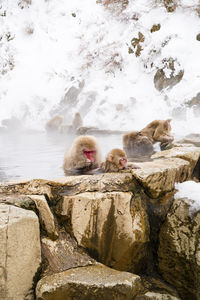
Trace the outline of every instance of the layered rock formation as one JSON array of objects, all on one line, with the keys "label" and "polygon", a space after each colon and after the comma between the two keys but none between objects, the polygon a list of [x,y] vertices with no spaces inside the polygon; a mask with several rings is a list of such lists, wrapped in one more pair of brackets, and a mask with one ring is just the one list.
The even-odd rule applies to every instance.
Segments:
[{"label": "layered rock formation", "polygon": [[[181,182],[192,179],[194,169],[199,164],[200,148],[189,147],[177,147],[155,154],[150,162],[139,163],[141,169],[96,175],[71,176],[50,181],[37,179],[17,182],[10,182],[0,185],[0,211],[1,221],[0,232],[2,244],[0,266],[1,275],[0,289],[3,299],[33,299],[35,294],[37,299],[123,299],[200,299],[199,290],[199,213],[190,219],[187,214],[188,201],[173,199],[175,182]],[[163,279],[175,288],[168,286]],[[40,224],[40,241],[39,238],[39,222]]]}]

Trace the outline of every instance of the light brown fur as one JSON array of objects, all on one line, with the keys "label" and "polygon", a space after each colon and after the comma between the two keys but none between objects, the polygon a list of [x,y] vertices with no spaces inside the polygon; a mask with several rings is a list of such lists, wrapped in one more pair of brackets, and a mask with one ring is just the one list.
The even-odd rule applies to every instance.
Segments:
[{"label": "light brown fur", "polygon": [[[87,173],[87,172],[99,167],[101,162],[101,153],[100,148],[98,142],[96,138],[92,136],[78,136],[73,142],[71,146],[67,151],[64,159],[64,163],[63,166],[65,174],[68,175],[72,173],[79,174],[83,174]],[[94,156],[94,162],[91,162],[86,156],[83,152],[84,150],[91,151],[95,151]]]},{"label": "light brown fur", "polygon": [[171,127],[170,123],[171,119],[167,119],[169,120],[155,120],[147,125],[147,126],[140,131],[135,131],[128,133],[123,136],[123,148],[126,152],[128,157],[130,158],[136,156],[143,155],[147,155],[151,156],[152,155],[154,151],[153,146],[154,143],[159,142],[162,144],[167,143],[169,143],[173,141],[173,137],[171,134]]},{"label": "light brown fur", "polygon": [[127,157],[125,151],[117,148],[114,149],[113,149],[107,154],[105,163],[102,164],[102,168],[103,168],[105,172],[119,172],[120,170],[134,168],[140,168],[132,164],[130,167],[127,163]]},{"label": "light brown fur", "polygon": [[45,126],[45,129],[49,132],[53,132],[58,131],[60,127],[64,120],[64,117],[61,115],[56,115],[53,117],[48,121],[47,122]]},{"label": "light brown fur", "polygon": [[80,113],[77,112],[74,117],[72,122],[72,126],[73,130],[77,130],[78,128],[83,126],[83,121],[81,116]]}]

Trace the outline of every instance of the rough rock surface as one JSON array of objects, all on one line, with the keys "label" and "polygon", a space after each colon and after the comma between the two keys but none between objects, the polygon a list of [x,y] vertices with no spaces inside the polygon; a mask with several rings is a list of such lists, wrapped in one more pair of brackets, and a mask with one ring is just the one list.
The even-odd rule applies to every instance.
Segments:
[{"label": "rough rock surface", "polygon": [[[141,164],[137,164],[142,168],[138,169],[132,171],[134,175],[143,187],[150,197],[157,198],[161,196],[165,193],[173,190],[175,182],[182,182],[190,178],[192,171],[189,162],[185,160],[177,158],[160,159],[150,162],[145,162]],[[166,151],[171,151],[170,149]]]},{"label": "rough rock surface", "polygon": [[[15,300],[28,299],[25,295],[30,292],[34,275],[37,271],[40,261],[40,251],[38,217],[40,222],[41,236],[42,262],[40,273],[36,273],[41,279],[38,285],[38,299],[50,299],[57,300],[64,299],[63,291],[69,294],[69,299],[73,297],[83,299],[111,299],[127,299],[131,299],[137,295],[137,299],[179,299],[177,293],[163,286],[155,284],[146,287],[142,276],[142,289],[135,290],[135,285],[131,283],[135,275],[123,272],[124,270],[137,273],[145,271],[148,276],[157,272],[158,263],[164,279],[177,288],[180,293],[182,299],[200,300],[199,289],[199,251],[199,213],[188,215],[189,207],[184,201],[174,201],[174,183],[191,179],[195,175],[197,181],[200,177],[200,152],[199,148],[182,146],[155,154],[150,162],[137,163],[142,169],[125,170],[120,173],[111,173],[96,175],[70,176],[49,181],[37,179],[0,184],[0,207],[4,207],[0,214],[1,218],[0,237],[2,244],[0,248],[0,292],[4,299],[8,300],[8,293],[14,293]],[[20,215],[32,216],[25,222],[25,217],[14,218],[10,212],[16,212]],[[98,267],[97,260],[120,271],[101,266],[102,273]],[[160,232],[159,262],[158,258],[158,240]],[[36,233],[31,230],[37,226],[37,242]],[[28,285],[24,287],[23,280],[28,281]],[[105,282],[100,286],[100,277]],[[20,243],[16,247],[15,239]],[[77,280],[73,274],[79,274]],[[34,283],[40,278],[36,277]],[[91,274],[86,270],[92,270]],[[130,292],[134,295],[130,298]],[[39,253],[37,258],[35,252]],[[17,275],[23,273],[21,277]]]},{"label": "rough rock surface", "polygon": [[[154,82],[155,88],[159,91],[160,91],[166,88],[171,88],[175,85],[179,83],[181,81],[184,74],[184,70],[182,69],[180,69],[180,64],[174,59],[170,57],[170,58],[163,59],[162,64],[163,65],[160,69],[159,68],[155,74],[154,78]],[[176,63],[178,65],[180,70],[177,72],[175,68]],[[168,0],[166,1],[171,1],[172,3],[172,0]]]},{"label": "rough rock surface", "polygon": [[1,243],[0,252],[0,289],[1,299],[13,299],[20,300],[25,298],[32,288],[33,283],[33,279],[37,271],[41,261],[41,257],[40,236],[38,219],[34,212],[4,204],[0,204],[0,239]]},{"label": "rough rock surface", "polygon": [[53,239],[54,239],[59,236],[56,228],[53,214],[50,209],[49,207],[46,199],[45,196],[35,195],[29,195],[30,199],[32,199],[34,202],[39,213],[40,223],[42,223],[42,224],[44,228],[47,233],[47,235]]},{"label": "rough rock surface", "polygon": [[37,287],[36,292],[37,300],[53,300],[57,299],[61,300],[70,299],[92,300],[96,299],[117,300],[132,300],[142,287],[141,284],[141,280],[139,276],[130,273],[117,271],[109,268],[99,264],[98,265],[79,268],[73,269],[60,273],[45,277],[39,281]]},{"label": "rough rock surface", "polygon": [[165,222],[161,228],[160,235],[160,243],[158,252],[159,262],[159,269],[164,279],[169,283],[176,287],[183,299],[200,299],[200,210],[192,214],[190,210],[190,207],[193,201],[186,198],[181,199],[176,199],[173,204],[168,214]]},{"label": "rough rock surface", "polygon": [[41,242],[43,260],[45,261],[42,272],[42,275],[49,275],[67,270],[73,268],[81,267],[91,265],[97,262],[89,256],[84,250],[78,247],[76,242],[65,230],[60,230],[59,234],[59,238],[54,241],[46,237],[42,237]]},{"label": "rough rock surface", "polygon": [[65,196],[63,200],[61,209],[58,207],[61,216],[66,219],[66,226],[76,239],[79,245],[89,250],[97,259],[106,265],[119,270],[129,270],[136,272],[141,271],[141,267],[145,265],[145,259],[147,255],[147,247],[149,240],[149,225],[145,195],[134,194],[126,192],[110,192],[106,193],[94,192],[90,192],[72,196]]}]

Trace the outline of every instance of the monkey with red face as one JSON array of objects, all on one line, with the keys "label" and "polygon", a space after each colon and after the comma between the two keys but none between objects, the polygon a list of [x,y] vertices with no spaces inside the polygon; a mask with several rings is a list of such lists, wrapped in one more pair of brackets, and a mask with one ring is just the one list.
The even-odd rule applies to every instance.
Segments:
[{"label": "monkey with red face", "polygon": [[114,149],[113,149],[107,154],[105,163],[102,164],[102,168],[103,168],[105,172],[118,172],[121,170],[133,169],[137,169],[141,167],[131,164],[127,163],[127,157],[125,151],[117,148]]},{"label": "monkey with red face", "polygon": [[65,155],[63,168],[66,175],[71,175],[86,174],[92,170],[97,168],[100,166],[101,162],[101,153],[100,148],[98,142],[96,138],[92,136],[78,136],[73,142],[71,146]]}]

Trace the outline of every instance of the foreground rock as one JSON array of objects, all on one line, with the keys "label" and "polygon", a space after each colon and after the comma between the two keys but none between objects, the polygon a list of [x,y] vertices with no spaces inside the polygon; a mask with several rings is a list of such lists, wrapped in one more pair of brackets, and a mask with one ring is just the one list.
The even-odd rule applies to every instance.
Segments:
[{"label": "foreground rock", "polygon": [[145,194],[142,196],[138,193],[133,194],[129,192],[109,192],[105,193],[95,192],[90,192],[71,196],[64,196],[61,208],[59,202],[58,212],[62,218],[66,220],[66,226],[76,239],[79,246],[85,247],[99,261],[115,269],[136,272],[140,271],[144,268],[147,255],[147,249],[149,241],[149,231],[150,231],[148,219],[146,200]]},{"label": "foreground rock", "polygon": [[46,237],[42,237],[41,239],[42,255],[45,262],[42,272],[42,276],[62,272],[74,268],[86,266],[95,264],[97,262],[89,256],[84,249],[78,247],[76,241],[64,230],[60,230],[58,239],[54,241]]},{"label": "foreground rock", "polygon": [[200,299],[200,209],[193,213],[190,209],[193,202],[192,200],[185,198],[180,199],[176,199],[173,204],[168,214],[165,222],[161,228],[160,235],[160,243],[158,252],[159,260],[159,268],[164,279],[169,283],[176,287],[183,299],[188,299],[195,300]]},{"label": "foreground rock", "polygon": [[[174,186],[176,182],[182,182],[193,178],[195,169],[199,169],[200,149],[195,147],[182,147],[174,148],[155,154],[150,162],[137,163],[142,169],[128,170],[117,173],[65,177],[49,181],[37,179],[0,184],[0,204],[4,208],[0,213],[2,225],[0,231],[2,246],[0,250],[0,267],[1,272],[0,293],[5,299],[12,298],[18,300],[27,299],[26,295],[31,291],[34,276],[35,283],[40,279],[37,290],[38,299],[50,299],[57,300],[69,298],[92,299],[133,299],[178,299],[177,293],[167,288],[153,283],[150,287],[142,278],[141,290],[135,282],[137,276],[123,271],[128,271],[138,273],[145,272],[148,276],[159,269],[165,280],[177,288],[181,295],[182,299],[199,299],[199,225],[200,221],[197,213],[191,217],[187,215],[188,210],[187,205],[181,206],[183,202],[174,201]],[[38,220],[40,221],[41,236],[42,261],[40,272],[36,272],[40,262],[40,250]],[[20,217],[16,219],[9,214],[16,210]],[[104,263],[109,267],[97,265],[97,261]],[[24,222],[24,213],[28,216],[28,221]],[[11,247],[12,252],[7,245],[18,245]],[[196,180],[200,178],[198,170]],[[33,234],[31,228],[36,228]],[[108,267],[119,269],[117,271]],[[5,218],[5,212],[9,215]]]},{"label": "foreground rock", "polygon": [[138,293],[142,289],[141,280],[139,276],[130,273],[124,272],[120,272],[98,264],[98,265],[73,269],[60,273],[45,277],[39,281],[37,287],[36,292],[37,300],[53,300],[57,299],[61,300],[70,299],[79,299],[84,300],[88,299],[93,300],[93,299],[120,300],[132,300]]},{"label": "foreground rock", "polygon": [[0,204],[0,239],[1,243],[0,252],[0,290],[2,299],[13,299],[20,300],[25,298],[32,290],[34,277],[39,267],[41,260],[40,235],[38,219],[34,212],[11,206],[4,204]]}]

